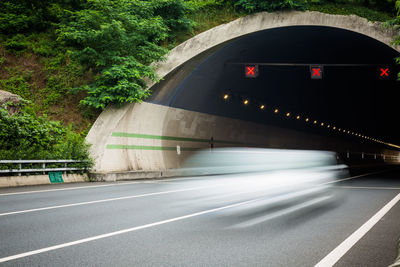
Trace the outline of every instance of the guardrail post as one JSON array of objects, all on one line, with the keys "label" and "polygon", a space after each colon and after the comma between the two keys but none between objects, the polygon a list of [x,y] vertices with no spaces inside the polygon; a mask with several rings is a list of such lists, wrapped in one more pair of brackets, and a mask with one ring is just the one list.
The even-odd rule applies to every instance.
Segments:
[{"label": "guardrail post", "polygon": [[362,159],[364,159],[364,152],[361,153]]},{"label": "guardrail post", "polygon": [[[19,165],[19,170],[21,171],[22,169],[22,163],[17,164]],[[21,176],[21,172],[19,172],[18,175],[19,176]]]},{"label": "guardrail post", "polygon": [[347,152],[347,158],[351,157],[350,156],[350,154],[348,150]]},{"label": "guardrail post", "polygon": [[[44,163],[42,163],[42,169],[45,169],[46,168],[46,164]],[[45,171],[43,171],[43,174],[45,174]]]}]

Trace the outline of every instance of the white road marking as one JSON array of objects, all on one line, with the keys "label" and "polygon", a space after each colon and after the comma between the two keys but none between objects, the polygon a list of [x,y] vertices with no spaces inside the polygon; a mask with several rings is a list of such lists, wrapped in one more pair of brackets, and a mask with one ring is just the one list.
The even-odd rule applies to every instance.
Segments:
[{"label": "white road marking", "polygon": [[387,170],[380,171],[364,174],[359,175],[346,178],[340,179],[338,180],[325,183],[326,184],[336,183],[339,182],[353,179],[367,176],[377,174],[386,172],[394,170],[392,169],[385,169]]},{"label": "white road marking", "polygon": [[5,216],[9,215],[25,213],[39,211],[54,209],[69,207],[85,205],[97,203],[101,203],[106,202],[121,200],[136,198],[151,196],[167,194],[180,192],[196,190],[200,189],[209,188],[209,187],[204,186],[202,187],[197,187],[184,189],[165,191],[136,195],[126,196],[122,197],[105,199],[92,201],[83,202],[67,204],[62,205],[39,208],[24,210],[9,212],[4,213],[0,213],[0,216]]},{"label": "white road marking", "polygon": [[[143,194],[139,195],[128,196],[115,198],[106,199],[91,201],[74,203],[61,205],[38,208],[8,212],[4,213],[0,213],[0,217],[10,215],[19,214],[31,212],[63,208],[77,206],[99,203],[113,201],[135,198],[166,194],[187,191],[209,188],[211,186],[202,186],[204,187],[199,187],[184,189],[168,191],[159,192]],[[1,194],[0,195],[10,195],[21,194],[36,193],[54,191],[72,190],[79,189],[89,188],[110,186],[131,184],[140,183],[144,183],[136,181],[135,182],[131,182],[115,184],[105,185],[90,186],[67,188],[44,190],[30,191],[20,192]],[[384,172],[389,170],[375,172],[346,178],[330,182],[323,184],[328,184],[340,182],[346,180],[353,179],[366,176],[383,172]],[[174,178],[169,180],[173,181],[180,178]],[[146,181],[146,183],[152,183],[152,181]],[[194,179],[192,178],[186,178],[189,179]]]},{"label": "white road marking", "polygon": [[400,187],[379,187],[363,186],[335,186],[335,188],[353,189],[364,189],[381,190],[400,190]]},{"label": "white road marking", "polygon": [[0,196],[18,195],[21,194],[41,193],[46,192],[60,191],[71,190],[86,189],[102,187],[106,187],[124,185],[130,184],[145,183],[149,183],[149,181],[136,181],[132,182],[126,182],[110,184],[106,184],[90,186],[70,187],[66,188],[50,189],[42,190],[26,191],[7,193],[1,193]]},{"label": "white road marking", "polygon": [[121,230],[100,235],[90,237],[74,241],[61,244],[40,249],[34,250],[27,252],[6,257],[0,258],[0,263],[21,258],[38,254],[46,252],[76,245],[92,241],[110,237],[122,234],[139,230],[173,222],[190,218],[226,209],[235,207],[249,203],[254,200],[251,200],[242,202],[221,207],[207,210],[186,215],[152,223],[140,226],[138,226]]},{"label": "white road marking", "polygon": [[314,267],[328,267],[332,266],[337,262],[372,228],[375,224],[379,222],[388,211],[400,201],[400,194],[398,194],[388,203],[372,217],[358,229],[345,240],[337,247],[318,263]]},{"label": "white road marking", "polygon": [[[88,186],[73,187],[53,189],[38,190],[30,191],[26,191],[7,193],[0,193],[0,196],[4,196],[24,194],[39,193],[52,192],[57,191],[76,190],[83,189],[87,189],[103,187],[117,186],[124,185],[144,183],[155,183],[172,181],[181,180],[193,180],[202,179],[200,178],[196,176],[196,177],[173,178],[169,178],[156,180],[142,180],[138,181],[138,180],[131,182],[124,182],[109,184],[98,185]],[[391,171],[393,169],[389,169],[387,170],[381,171],[350,177],[335,181],[329,182],[326,184],[333,183],[334,183],[351,179],[353,179],[370,175]]]}]

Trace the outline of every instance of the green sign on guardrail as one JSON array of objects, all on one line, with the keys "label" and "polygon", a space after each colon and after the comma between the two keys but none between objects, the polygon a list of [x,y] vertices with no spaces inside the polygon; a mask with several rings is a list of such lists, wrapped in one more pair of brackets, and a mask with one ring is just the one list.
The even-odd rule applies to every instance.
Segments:
[{"label": "green sign on guardrail", "polygon": [[62,172],[49,172],[48,175],[49,175],[49,179],[51,183],[62,183],[64,182],[62,176]]}]

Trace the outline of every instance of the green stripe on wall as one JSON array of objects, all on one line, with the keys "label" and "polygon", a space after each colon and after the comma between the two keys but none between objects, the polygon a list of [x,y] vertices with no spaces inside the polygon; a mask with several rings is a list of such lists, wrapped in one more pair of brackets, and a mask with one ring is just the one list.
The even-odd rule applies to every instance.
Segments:
[{"label": "green stripe on wall", "polygon": [[[111,144],[107,144],[106,148],[109,149],[123,149],[142,150],[157,150],[172,151],[176,151],[177,149],[176,147],[172,147],[154,146],[149,146],[129,145],[125,145]],[[183,151],[195,151],[201,149],[199,148],[195,148],[181,147],[180,150]]]},{"label": "green stripe on wall", "polygon": [[[179,141],[198,142],[209,143],[210,139],[190,138],[181,137],[165,136],[153,135],[145,134],[129,133],[117,132],[113,132],[110,136],[117,137],[127,137],[134,138],[153,139],[160,140]],[[212,142],[216,143],[225,144],[243,144],[245,143],[239,142],[235,142],[219,140],[215,140]]]}]

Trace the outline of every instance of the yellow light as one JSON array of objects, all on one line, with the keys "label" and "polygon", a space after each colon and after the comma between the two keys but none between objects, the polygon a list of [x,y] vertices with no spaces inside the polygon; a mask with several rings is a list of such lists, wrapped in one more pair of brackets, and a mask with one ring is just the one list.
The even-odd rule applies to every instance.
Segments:
[{"label": "yellow light", "polygon": [[309,118],[306,118],[305,121],[308,122],[309,120]]},{"label": "yellow light", "polygon": [[297,114],[296,119],[300,119],[300,115],[298,115]]},{"label": "yellow light", "polygon": [[334,126],[333,129],[334,130],[337,128]]},{"label": "yellow light", "polygon": [[324,123],[322,121],[321,126],[324,126]]},{"label": "yellow light", "polygon": [[327,125],[327,128],[330,128],[330,125]]},{"label": "yellow light", "polygon": [[249,100],[246,99],[243,101],[244,105],[245,105],[249,104]]},{"label": "yellow light", "polygon": [[289,117],[290,116],[290,112],[286,113],[286,116]]},{"label": "yellow light", "polygon": [[230,97],[228,96],[230,95],[226,94],[223,96],[224,100],[226,100]]},{"label": "yellow light", "polygon": [[260,109],[263,110],[265,107],[265,105],[260,105]]},{"label": "yellow light", "polygon": [[314,124],[317,124],[317,120],[314,120]]},{"label": "yellow light", "polygon": [[275,108],[274,113],[278,113],[279,111],[280,110],[276,109]]}]

